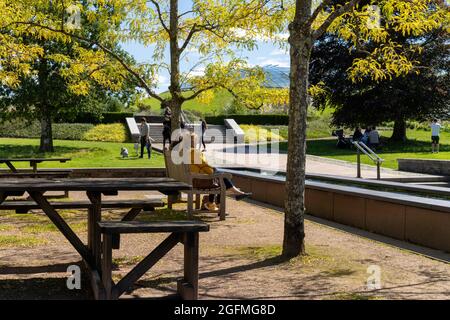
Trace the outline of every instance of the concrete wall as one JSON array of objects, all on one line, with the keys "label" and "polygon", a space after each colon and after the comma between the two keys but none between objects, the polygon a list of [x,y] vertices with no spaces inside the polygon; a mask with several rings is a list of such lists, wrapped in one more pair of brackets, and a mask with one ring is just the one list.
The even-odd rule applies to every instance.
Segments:
[{"label": "concrete wall", "polygon": [[450,176],[450,160],[438,160],[416,159],[398,159],[399,169],[401,171],[405,171],[418,173],[439,175]]},{"label": "concrete wall", "polygon": [[[450,252],[450,201],[420,198],[404,195],[390,194],[390,197],[382,197],[387,192],[371,192],[367,195],[361,192],[352,192],[351,189],[362,190],[357,188],[333,185],[307,183],[306,192],[306,208],[308,214],[393,238],[444,251]],[[237,186],[248,192],[252,192],[254,200],[284,208],[285,194],[285,183],[279,179],[270,179],[241,175],[233,173],[233,180]],[[411,197],[411,201],[406,200]]]}]

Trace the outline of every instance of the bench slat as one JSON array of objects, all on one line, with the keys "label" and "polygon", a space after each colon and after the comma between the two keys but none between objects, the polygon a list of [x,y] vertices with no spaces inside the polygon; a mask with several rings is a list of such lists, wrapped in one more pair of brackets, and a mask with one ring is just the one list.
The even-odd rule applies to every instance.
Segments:
[{"label": "bench slat", "polygon": [[147,223],[139,222],[100,222],[99,225],[101,232],[105,234],[125,234],[148,233],[166,233],[173,232],[171,233],[192,232],[208,232],[210,228],[208,224],[198,221],[161,221],[157,222],[151,222]]},{"label": "bench slat", "polygon": [[[102,202],[102,208],[109,209],[134,208],[159,207],[163,207],[164,205],[163,201],[158,199],[146,199],[144,200],[110,200]],[[6,201],[0,205],[0,210],[7,210],[28,209],[26,210],[40,209],[40,207],[33,201]],[[77,201],[73,202],[51,202],[51,205],[56,209],[84,209],[88,208],[92,204],[88,201]]]}]

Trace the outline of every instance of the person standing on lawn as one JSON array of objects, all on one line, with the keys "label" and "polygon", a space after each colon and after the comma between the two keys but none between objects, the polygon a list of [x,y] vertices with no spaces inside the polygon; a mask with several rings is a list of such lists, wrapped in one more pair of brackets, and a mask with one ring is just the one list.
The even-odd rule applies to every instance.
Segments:
[{"label": "person standing on lawn", "polygon": [[432,135],[432,153],[439,153],[440,137],[440,135],[441,125],[437,119],[434,119],[430,126],[431,127]]},{"label": "person standing on lawn", "polygon": [[144,148],[147,148],[148,158],[151,159],[152,142],[153,140],[150,136],[150,127],[145,118],[144,117],[141,121],[140,128],[139,126],[140,134],[141,154],[140,158],[143,158],[144,154]]}]

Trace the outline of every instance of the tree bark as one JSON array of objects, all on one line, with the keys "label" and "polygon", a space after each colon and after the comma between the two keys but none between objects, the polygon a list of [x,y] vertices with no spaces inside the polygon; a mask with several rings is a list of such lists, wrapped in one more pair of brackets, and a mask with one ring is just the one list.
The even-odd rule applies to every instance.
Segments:
[{"label": "tree bark", "polygon": [[406,131],[406,121],[402,118],[398,118],[394,123],[394,128],[393,133],[390,139],[391,141],[398,142],[406,142],[407,138]]},{"label": "tree bark", "polygon": [[306,137],[309,81],[309,63],[311,55],[313,41],[311,35],[311,28],[305,24],[311,12],[311,1],[303,1],[297,0],[296,16],[290,27],[290,56],[291,60],[289,122],[289,142],[286,183],[285,223],[283,247],[283,257],[290,258],[305,254],[305,238],[304,219],[305,211],[306,147]]},{"label": "tree bark", "polygon": [[47,107],[42,107],[44,108],[41,108],[42,113],[41,122],[41,127],[40,146],[39,151],[42,152],[54,152],[53,138],[52,125],[52,121],[50,113]]},{"label": "tree bark", "polygon": [[171,107],[172,113],[172,132],[180,128],[181,107],[183,102],[182,100],[182,96],[180,80],[180,50],[178,41],[179,39],[179,23],[178,4],[178,0],[170,0],[170,28],[169,26],[170,34],[170,58],[171,62],[170,71],[170,85],[169,89],[171,96],[170,100],[168,102]]},{"label": "tree bark", "polygon": [[41,126],[40,146],[39,151],[42,152],[54,152],[53,140],[52,125],[52,118],[49,101],[48,94],[48,86],[47,84],[49,71],[48,70],[47,60],[44,57],[40,62],[38,74],[40,90],[40,100],[39,107]]}]

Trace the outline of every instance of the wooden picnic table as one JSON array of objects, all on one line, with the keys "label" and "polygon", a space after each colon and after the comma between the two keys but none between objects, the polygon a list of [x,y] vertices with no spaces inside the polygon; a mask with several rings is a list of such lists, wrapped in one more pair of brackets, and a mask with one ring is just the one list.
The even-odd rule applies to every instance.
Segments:
[{"label": "wooden picnic table", "polygon": [[[97,298],[102,295],[101,263],[101,232],[98,223],[102,221],[102,195],[109,196],[115,196],[121,191],[159,191],[168,194],[175,193],[191,189],[190,185],[175,180],[170,178],[107,178],[73,179],[66,178],[58,179],[43,179],[34,178],[30,179],[16,179],[0,180],[0,204],[4,202],[8,197],[17,196],[22,196],[26,191],[81,256],[90,270],[92,283],[94,292]],[[84,244],[43,194],[48,191],[82,191],[86,193],[91,205],[88,211],[88,245]]]},{"label": "wooden picnic table", "polygon": [[4,158],[0,158],[0,164],[6,164],[11,171],[11,172],[16,173],[20,173],[17,169],[13,164],[13,162],[29,162],[32,169],[34,173],[38,172],[37,166],[39,163],[46,162],[56,162],[65,163],[72,160],[69,158]]}]

